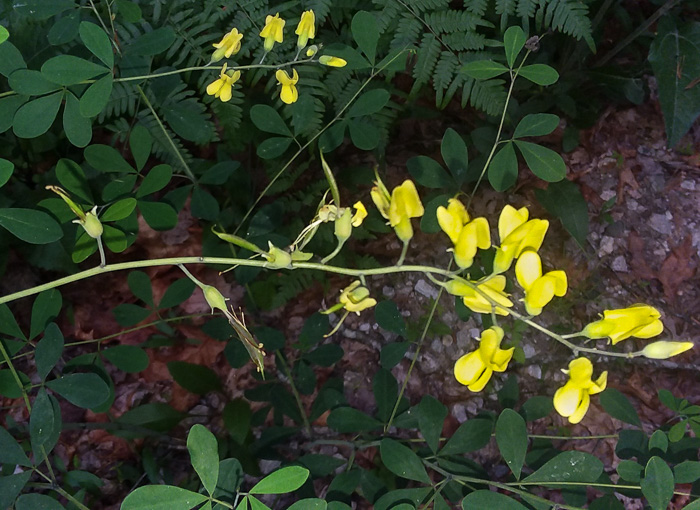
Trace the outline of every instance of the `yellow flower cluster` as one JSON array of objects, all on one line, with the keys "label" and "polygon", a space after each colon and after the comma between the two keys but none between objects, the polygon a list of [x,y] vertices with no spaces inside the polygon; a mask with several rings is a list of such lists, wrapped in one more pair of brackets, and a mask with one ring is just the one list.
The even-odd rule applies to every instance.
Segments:
[{"label": "yellow flower cluster", "polygon": [[[276,43],[282,43],[284,39],[284,29],[286,22],[277,12],[274,16],[270,15],[266,16],[265,25],[259,34],[263,39],[263,46],[265,53],[260,63],[273,48]],[[218,78],[207,87],[207,94],[214,96],[225,102],[230,100],[232,96],[232,87],[240,77],[240,70],[226,71],[225,63]],[[217,62],[224,58],[229,58],[240,51],[243,34],[239,32],[237,28],[234,28],[217,43],[213,44],[215,50],[211,57],[211,63]],[[296,87],[299,77],[297,70],[292,68],[291,76],[286,70],[278,69],[275,76],[280,86],[280,99],[287,104],[292,104],[298,100],[298,92]],[[303,12],[296,29],[298,53],[307,46],[309,40],[315,38],[315,15],[312,9]],[[343,67],[348,63],[341,58],[324,54],[317,59],[320,64],[333,67]],[[306,55],[313,58],[318,50],[318,46],[311,46]]]}]

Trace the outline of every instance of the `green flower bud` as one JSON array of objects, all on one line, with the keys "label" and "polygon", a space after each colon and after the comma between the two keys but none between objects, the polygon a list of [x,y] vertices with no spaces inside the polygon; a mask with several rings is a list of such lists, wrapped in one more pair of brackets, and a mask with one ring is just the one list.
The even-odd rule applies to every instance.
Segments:
[{"label": "green flower bud", "polygon": [[89,236],[96,239],[102,236],[103,232],[103,227],[99,219],[96,214],[96,206],[93,210],[85,214],[85,220],[74,220],[79,223],[80,223],[86,232]]},{"label": "green flower bud", "polygon": [[226,299],[215,286],[205,285],[202,288],[204,296],[207,302],[211,308],[213,313],[216,308],[224,312],[227,312]]}]

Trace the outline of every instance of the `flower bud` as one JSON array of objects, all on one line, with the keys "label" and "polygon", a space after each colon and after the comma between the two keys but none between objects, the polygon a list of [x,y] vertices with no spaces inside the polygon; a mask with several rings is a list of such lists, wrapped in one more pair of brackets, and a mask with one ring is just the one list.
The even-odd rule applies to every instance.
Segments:
[{"label": "flower bud", "polygon": [[314,56],[318,51],[318,49],[319,49],[317,45],[310,45],[306,51],[306,56],[310,58]]},{"label": "flower bud", "polygon": [[205,285],[202,288],[205,299],[211,308],[213,313],[216,308],[224,312],[227,312],[226,299],[215,286]]},{"label": "flower bud", "polygon": [[347,65],[347,61],[341,58],[327,55],[324,55],[319,58],[319,62],[323,65],[334,67],[339,67],[337,68],[343,67]]},{"label": "flower bud", "polygon": [[342,214],[337,217],[334,223],[335,229],[335,235],[339,242],[343,243],[351,236],[352,228],[352,213],[350,208],[342,208]]},{"label": "flower bud", "polygon": [[642,350],[642,355],[651,359],[666,359],[677,355],[687,351],[694,347],[694,343],[692,342],[657,341],[649,344]]},{"label": "flower bud", "polygon": [[99,219],[96,214],[96,206],[92,211],[85,213],[85,220],[74,220],[79,223],[80,223],[86,232],[89,236],[96,239],[100,237],[103,233],[103,227]]},{"label": "flower bud", "polygon": [[274,246],[270,241],[269,244],[269,251],[263,254],[267,261],[266,267],[273,269],[291,268],[292,259],[291,254],[286,251]]}]

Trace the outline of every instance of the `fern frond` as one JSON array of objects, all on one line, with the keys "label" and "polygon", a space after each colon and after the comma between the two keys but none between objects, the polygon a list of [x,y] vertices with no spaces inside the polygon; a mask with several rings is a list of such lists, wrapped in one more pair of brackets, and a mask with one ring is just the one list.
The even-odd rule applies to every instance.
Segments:
[{"label": "fern frond", "polygon": [[436,65],[433,80],[434,89],[438,94],[438,105],[442,100],[441,95],[443,91],[449,87],[455,76],[455,72],[460,62],[453,52],[447,51],[440,52],[439,60]]},{"label": "fern frond", "polygon": [[271,276],[271,280],[274,282],[276,289],[271,301],[271,309],[280,307],[296,297],[302,292],[318,282],[323,281],[324,277],[323,273],[319,272],[305,271],[289,271],[277,273]]},{"label": "fern frond", "polygon": [[138,92],[133,84],[126,82],[114,82],[107,104],[98,117],[97,121],[100,125],[107,119],[128,115],[129,117],[133,117],[136,112],[136,107],[140,99]]},{"label": "fern frond", "polygon": [[319,25],[324,21],[330,12],[333,5],[333,0],[301,0],[301,9],[305,11],[306,10],[313,10],[316,18]]},{"label": "fern frond", "polygon": [[594,53],[595,51],[595,45],[592,36],[592,30],[591,21],[588,17],[588,6],[577,0],[552,0],[547,7],[544,23],[548,27],[558,30],[579,40],[583,38]]},{"label": "fern frond", "polygon": [[538,0],[518,0],[518,4],[516,8],[516,15],[524,19],[528,19],[534,17],[536,9],[538,5]]},{"label": "fern frond", "polygon": [[453,51],[476,50],[483,50],[486,44],[486,36],[483,34],[475,32],[456,32],[458,33],[445,34],[442,38],[443,43]]},{"label": "fern frond", "polygon": [[420,37],[423,26],[421,22],[416,17],[409,13],[404,13],[399,20],[391,44],[391,48],[401,48],[406,47],[411,48],[415,48]]},{"label": "fern frond", "polygon": [[502,14],[511,15],[515,14],[516,6],[516,0],[496,0],[496,13],[502,15]]},{"label": "fern frond", "polygon": [[470,78],[465,81],[462,99],[463,106],[466,105],[467,98],[472,107],[485,112],[490,115],[496,115],[502,112],[507,94],[504,87],[505,81],[500,79],[482,80],[474,80]]},{"label": "fern frond", "polygon": [[479,17],[483,17],[486,12],[488,6],[489,0],[464,0],[463,4],[466,9],[473,14]]},{"label": "fern frond", "polygon": [[481,18],[467,11],[446,10],[425,14],[425,21],[435,32],[442,33],[447,33],[473,31],[481,22]]},{"label": "fern frond", "polygon": [[408,6],[416,12],[420,13],[425,12],[430,10],[445,9],[449,8],[449,0],[413,0],[409,2],[406,2]]},{"label": "fern frond", "polygon": [[419,48],[417,61],[413,71],[413,76],[416,81],[414,85],[414,89],[421,84],[428,83],[431,79],[433,74],[433,70],[437,62],[441,49],[441,45],[434,35],[429,33],[424,35]]}]

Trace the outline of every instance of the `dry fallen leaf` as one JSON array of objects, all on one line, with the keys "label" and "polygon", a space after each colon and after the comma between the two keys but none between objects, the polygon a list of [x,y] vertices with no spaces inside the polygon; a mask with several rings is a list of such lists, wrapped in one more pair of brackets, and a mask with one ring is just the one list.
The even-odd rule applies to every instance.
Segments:
[{"label": "dry fallen leaf", "polygon": [[696,263],[693,259],[694,251],[691,240],[691,236],[686,236],[683,242],[674,248],[663,263],[658,274],[658,278],[662,282],[665,296],[669,302],[674,302],[678,294],[678,291],[681,284],[695,275],[696,271]]}]

